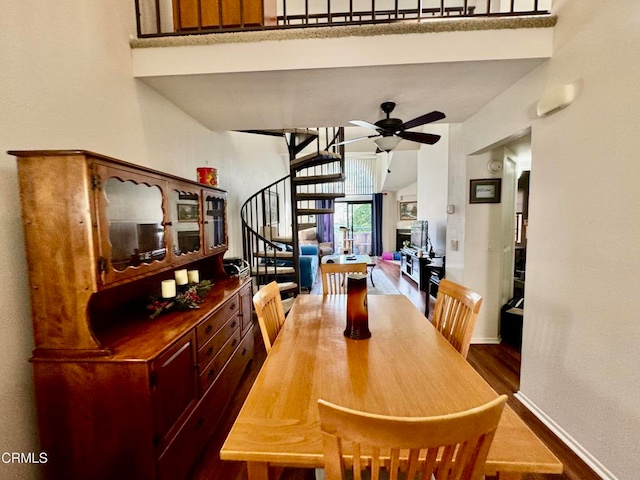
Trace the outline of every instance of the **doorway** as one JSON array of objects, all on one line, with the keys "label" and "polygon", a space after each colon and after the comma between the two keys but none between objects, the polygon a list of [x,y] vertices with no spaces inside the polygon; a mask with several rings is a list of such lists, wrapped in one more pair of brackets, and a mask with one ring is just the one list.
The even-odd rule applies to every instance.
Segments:
[{"label": "doorway", "polygon": [[[512,224],[503,231],[505,254],[502,260],[501,303],[500,334],[503,343],[508,344],[521,352],[523,326],[525,315],[526,254],[529,198],[529,178],[531,167],[531,133],[505,145],[505,161],[507,160],[506,152],[515,160],[515,169],[507,174],[507,166],[505,162],[505,174],[504,179],[509,183],[505,186],[514,202],[503,211],[505,225]],[[508,259],[506,253],[509,249]],[[506,221],[509,216],[511,221]]]},{"label": "doorway", "polygon": [[370,255],[372,250],[371,240],[372,236],[372,201],[360,200],[358,201],[336,201],[335,205],[334,220],[334,251],[338,252],[343,250],[343,248],[351,248],[353,254]]}]

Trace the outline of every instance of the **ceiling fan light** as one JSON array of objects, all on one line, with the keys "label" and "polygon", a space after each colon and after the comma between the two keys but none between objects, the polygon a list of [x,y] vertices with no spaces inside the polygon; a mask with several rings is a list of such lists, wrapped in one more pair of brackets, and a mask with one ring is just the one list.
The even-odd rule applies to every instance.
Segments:
[{"label": "ceiling fan light", "polygon": [[394,149],[399,143],[402,139],[396,136],[383,136],[375,139],[374,141],[379,148],[384,151],[388,152]]}]

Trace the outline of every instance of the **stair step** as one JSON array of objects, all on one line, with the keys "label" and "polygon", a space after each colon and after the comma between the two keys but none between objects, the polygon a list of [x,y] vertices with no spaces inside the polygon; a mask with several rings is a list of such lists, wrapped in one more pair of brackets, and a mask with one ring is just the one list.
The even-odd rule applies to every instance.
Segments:
[{"label": "stair step", "polygon": [[306,135],[318,136],[319,133],[317,129],[292,128],[294,129],[283,129],[282,132],[284,133],[288,133]]},{"label": "stair step", "polygon": [[273,242],[276,242],[286,244],[292,244],[292,237],[274,237],[270,240]]},{"label": "stair step", "polygon": [[328,214],[334,213],[336,211],[332,208],[313,208],[311,209],[297,209],[296,212],[297,216],[304,215]]},{"label": "stair step", "polygon": [[320,175],[314,176],[310,176],[294,177],[292,180],[294,184],[299,185],[303,185],[318,184],[340,182],[344,181],[345,177],[341,172],[337,174]]},{"label": "stair step", "polygon": [[321,165],[341,160],[341,156],[332,152],[324,151],[314,152],[301,158],[295,159],[290,162],[290,168],[293,170],[297,170],[313,166]]},{"label": "stair step", "polygon": [[297,225],[297,227],[298,231],[307,229],[312,228],[314,228],[318,225],[314,222],[299,222]]},{"label": "stair step", "polygon": [[254,257],[263,258],[293,258],[293,252],[289,251],[281,251],[260,251],[254,252]]},{"label": "stair step", "polygon": [[325,200],[330,199],[341,198],[345,197],[345,192],[323,192],[319,193],[295,193],[295,200]]},{"label": "stair step", "polygon": [[295,269],[292,267],[284,267],[286,266],[278,267],[262,265],[261,266],[252,268],[252,275],[286,275],[284,274],[290,275],[295,273]]},{"label": "stair step", "polygon": [[312,129],[270,129],[272,130],[267,129],[265,130],[237,130],[238,132],[245,133],[259,134],[263,135],[274,136],[283,136],[290,133],[302,135],[318,136],[318,130]]},{"label": "stair step", "polygon": [[283,310],[285,314],[286,315],[291,309],[295,301],[295,297],[290,297],[292,298],[287,298],[282,300]]},{"label": "stair step", "polygon": [[[294,282],[278,282],[277,284],[280,292],[282,293],[287,292],[298,289],[298,285]],[[257,287],[257,289],[254,285],[254,294],[260,289],[264,287],[266,285],[262,284]]]}]

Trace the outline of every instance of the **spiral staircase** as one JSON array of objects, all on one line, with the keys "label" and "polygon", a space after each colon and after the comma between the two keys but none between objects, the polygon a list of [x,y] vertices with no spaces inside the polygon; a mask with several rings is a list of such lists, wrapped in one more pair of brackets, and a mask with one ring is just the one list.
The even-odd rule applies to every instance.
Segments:
[{"label": "spiral staircase", "polygon": [[268,185],[251,196],[241,207],[243,257],[249,264],[255,291],[274,280],[278,283],[283,298],[294,298],[300,291],[300,280],[298,230],[317,226],[320,216],[334,212],[334,200],[344,196],[344,145],[335,145],[344,140],[344,128],[329,129],[255,130],[245,132],[265,135],[282,136],[288,144],[290,174]]}]

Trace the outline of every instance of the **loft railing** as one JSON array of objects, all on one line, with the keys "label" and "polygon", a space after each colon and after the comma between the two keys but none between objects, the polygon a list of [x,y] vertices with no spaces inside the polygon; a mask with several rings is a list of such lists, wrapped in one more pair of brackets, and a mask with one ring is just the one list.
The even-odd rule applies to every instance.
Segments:
[{"label": "loft railing", "polygon": [[458,17],[484,17],[549,14],[552,0],[135,0],[138,38],[163,36],[316,27],[358,25],[405,22],[423,22],[435,19]]}]

